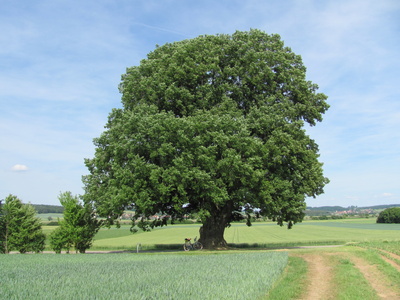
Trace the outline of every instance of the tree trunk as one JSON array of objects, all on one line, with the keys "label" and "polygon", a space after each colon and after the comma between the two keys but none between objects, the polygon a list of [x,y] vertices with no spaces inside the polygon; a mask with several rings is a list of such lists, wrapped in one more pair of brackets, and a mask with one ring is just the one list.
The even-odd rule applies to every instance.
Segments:
[{"label": "tree trunk", "polygon": [[219,209],[215,206],[210,213],[211,215],[203,222],[203,226],[199,229],[200,237],[199,241],[203,246],[206,249],[226,248],[228,247],[227,243],[224,238],[224,231],[227,225],[230,220],[232,212],[232,203],[228,202],[223,208]]}]

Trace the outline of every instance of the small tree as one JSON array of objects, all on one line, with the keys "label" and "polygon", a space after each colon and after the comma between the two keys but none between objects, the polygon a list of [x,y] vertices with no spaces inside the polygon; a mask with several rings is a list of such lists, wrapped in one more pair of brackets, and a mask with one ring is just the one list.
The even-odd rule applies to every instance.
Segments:
[{"label": "small tree", "polygon": [[71,192],[65,192],[59,195],[59,200],[64,208],[64,219],[60,223],[60,227],[55,230],[50,236],[50,246],[56,253],[60,253],[63,248],[68,252],[73,245],[77,252],[83,253],[91,247],[94,236],[98,231],[101,225],[101,221],[97,220],[94,211],[90,205],[82,205],[77,196],[72,196]]},{"label": "small tree", "polygon": [[42,231],[40,219],[36,217],[36,212],[32,205],[28,204],[23,204],[16,196],[10,195],[5,199],[5,205],[0,210],[0,253],[8,253],[11,251],[16,250],[22,253],[31,252],[40,252],[44,250],[45,244],[45,236]]},{"label": "small tree", "polygon": [[391,208],[385,209],[384,211],[380,212],[380,213],[377,219],[377,223],[400,223],[400,207],[393,207]]}]

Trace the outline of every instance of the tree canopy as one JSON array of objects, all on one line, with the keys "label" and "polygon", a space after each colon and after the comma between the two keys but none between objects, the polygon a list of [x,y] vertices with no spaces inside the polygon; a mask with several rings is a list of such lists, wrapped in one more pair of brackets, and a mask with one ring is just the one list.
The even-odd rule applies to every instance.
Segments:
[{"label": "tree canopy", "polygon": [[123,108],[111,111],[104,133],[94,140],[96,150],[94,158],[84,160],[91,174],[84,176],[85,192],[84,201],[94,204],[98,213],[112,222],[127,208],[133,208],[142,228],[166,224],[164,219],[148,224],[147,218],[159,212],[176,220],[190,213],[198,213],[203,224],[200,230],[200,240],[206,248],[224,246],[223,230],[244,213],[255,212],[275,220],[280,226],[286,223],[290,227],[304,218],[305,197],[314,197],[323,192],[323,187],[329,181],[323,175],[317,145],[303,129],[305,122],[312,126],[322,119],[322,115],[328,108],[325,95],[317,92],[318,86],[306,80],[306,70],[300,57],[285,46],[278,35],[270,35],[257,30],[229,35],[201,36],[197,38],[169,44],[156,48],[139,66],[128,68],[120,85]]},{"label": "tree canopy", "polygon": [[379,213],[377,220],[377,223],[400,223],[400,207],[390,207],[392,208],[388,208]]}]

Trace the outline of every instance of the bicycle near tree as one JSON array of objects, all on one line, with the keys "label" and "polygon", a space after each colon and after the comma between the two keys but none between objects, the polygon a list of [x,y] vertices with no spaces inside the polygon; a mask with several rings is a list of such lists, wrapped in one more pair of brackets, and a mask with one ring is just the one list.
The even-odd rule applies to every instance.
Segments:
[{"label": "bicycle near tree", "polygon": [[194,243],[191,242],[191,238],[185,238],[185,242],[183,246],[185,252],[186,251],[195,250],[199,250],[203,249],[203,245],[199,242],[197,241],[197,237],[194,238]]}]

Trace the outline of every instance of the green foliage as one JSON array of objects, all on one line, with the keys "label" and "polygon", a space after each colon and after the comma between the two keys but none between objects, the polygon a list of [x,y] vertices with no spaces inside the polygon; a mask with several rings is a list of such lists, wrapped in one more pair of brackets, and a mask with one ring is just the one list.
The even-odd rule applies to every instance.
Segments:
[{"label": "green foliage", "polygon": [[388,208],[381,212],[380,213],[377,219],[377,223],[400,223],[400,207],[391,207],[393,208]]},{"label": "green foliage", "polygon": [[69,239],[68,233],[65,228],[61,227],[57,227],[49,236],[50,240],[50,248],[59,254],[63,250],[67,250],[65,251],[69,252],[72,245],[72,241],[73,240]]},{"label": "green foliage", "polygon": [[69,255],[11,256],[6,259],[0,256],[1,297],[7,299],[82,299],[258,299],[267,293],[286,266],[288,258],[287,252],[270,253],[203,254],[196,252],[201,255],[171,254],[158,254],[144,255],[126,254]]},{"label": "green foliage", "polygon": [[275,221],[280,225],[286,224],[290,227],[304,218],[305,198],[319,196],[328,180],[322,175],[322,165],[318,160],[318,145],[304,132],[304,122],[313,125],[322,120],[322,115],[328,108],[325,95],[317,92],[318,86],[306,80],[305,69],[300,57],[284,46],[278,35],[269,35],[257,30],[229,35],[203,36],[190,40],[165,45],[154,50],[139,66],[127,69],[120,86],[123,108],[112,110],[104,133],[95,140],[96,149],[95,158],[84,160],[90,174],[83,179],[85,186],[85,202],[94,204],[98,213],[112,223],[128,208],[134,209],[142,229],[147,230],[153,226],[165,225],[165,222],[147,223],[150,216],[160,213],[179,220],[186,214],[198,213],[203,225],[199,238],[205,246],[224,246],[223,232],[243,209],[248,215],[254,211]]},{"label": "green foliage", "polygon": [[44,250],[45,244],[45,236],[42,231],[40,219],[36,217],[36,212],[32,205],[28,204],[23,204],[20,199],[13,195],[9,195],[5,200],[5,203],[0,206],[0,253],[8,253],[11,251],[19,251],[20,253],[33,252],[40,252]]},{"label": "green foliage", "polygon": [[90,204],[84,205],[81,204],[78,197],[73,195],[70,192],[60,193],[59,200],[64,208],[64,218],[59,222],[60,226],[50,234],[50,246],[56,253],[60,253],[64,249],[68,252],[73,245],[76,251],[81,253],[85,253],[85,251],[91,247],[95,235],[98,231],[101,225],[101,221],[96,219],[93,209]]}]

